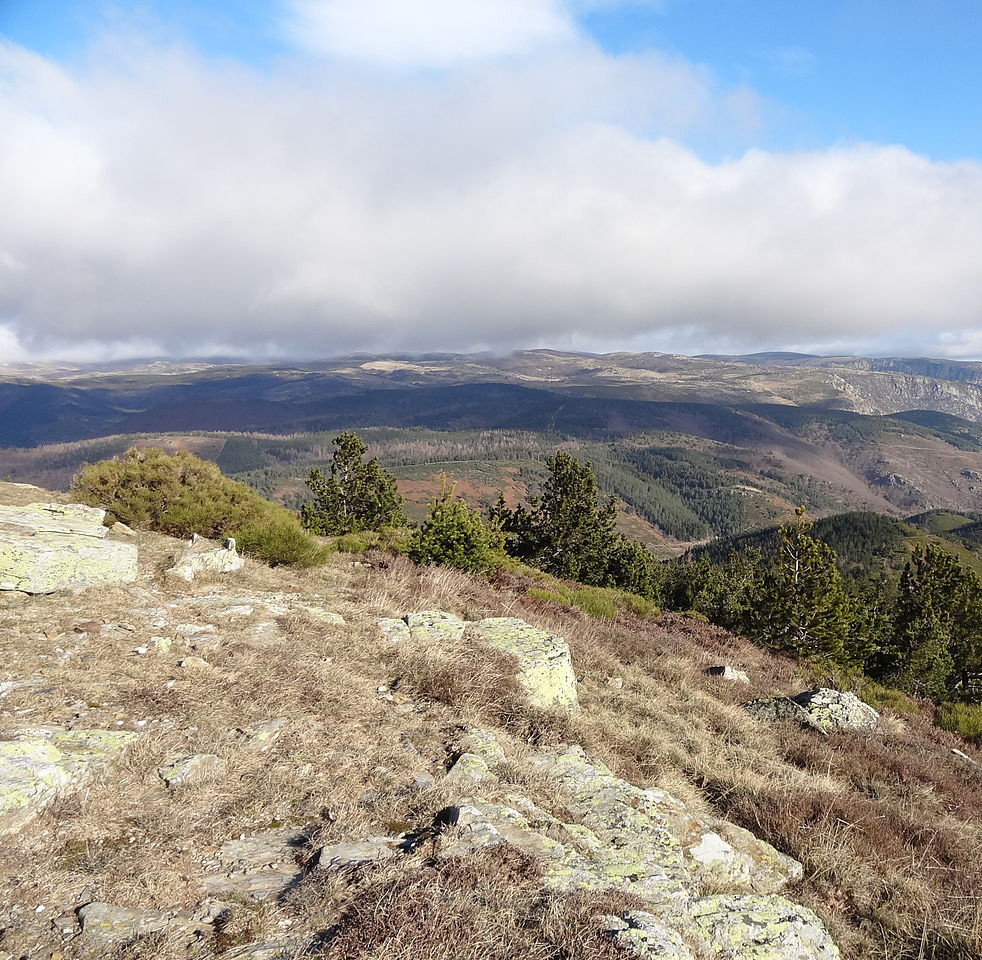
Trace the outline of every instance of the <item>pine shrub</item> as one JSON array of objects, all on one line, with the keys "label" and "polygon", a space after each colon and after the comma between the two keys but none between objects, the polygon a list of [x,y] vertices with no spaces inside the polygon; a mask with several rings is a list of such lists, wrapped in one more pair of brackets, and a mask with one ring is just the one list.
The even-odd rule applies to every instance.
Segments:
[{"label": "pine shrub", "polygon": [[109,517],[133,527],[185,539],[194,534],[211,539],[235,538],[243,552],[273,565],[312,566],[325,561],[327,553],[301,526],[297,518],[286,509],[266,501],[247,485],[225,477],[216,465],[183,451],[170,455],[157,448],[130,449],[120,458],[85,465],[75,480],[72,493],[75,501],[105,509]]}]

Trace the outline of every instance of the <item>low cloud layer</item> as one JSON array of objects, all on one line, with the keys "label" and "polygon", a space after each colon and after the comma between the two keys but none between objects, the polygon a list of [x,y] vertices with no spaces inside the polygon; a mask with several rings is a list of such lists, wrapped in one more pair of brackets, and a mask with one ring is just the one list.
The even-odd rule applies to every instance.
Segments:
[{"label": "low cloud layer", "polygon": [[[66,69],[8,43],[0,51],[0,360],[45,355],[96,357],[214,352],[311,357],[360,350],[504,349],[532,345],[710,350],[795,346],[976,355],[982,318],[982,163],[937,163],[896,146],[847,145],[809,154],[748,150],[769,110],[749,89],[720,87],[701,67],[661,54],[610,57],[577,33],[567,7],[549,0],[522,0],[536,15],[507,31],[426,48],[424,36],[400,47],[357,20],[361,9],[392,13],[405,5],[383,0],[295,3],[286,27],[296,29],[298,15],[319,16],[322,32],[311,42],[329,54],[258,72],[171,48],[106,42],[85,64]],[[707,150],[733,156],[709,163]]]}]

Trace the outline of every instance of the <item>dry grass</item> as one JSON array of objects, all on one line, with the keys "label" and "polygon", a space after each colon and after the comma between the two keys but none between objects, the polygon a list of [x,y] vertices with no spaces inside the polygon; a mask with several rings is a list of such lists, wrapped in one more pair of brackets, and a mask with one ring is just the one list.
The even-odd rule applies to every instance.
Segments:
[{"label": "dry grass", "polygon": [[[654,621],[626,613],[604,620],[526,596],[530,581],[508,574],[490,582],[443,569],[420,569],[399,558],[337,556],[323,569],[298,574],[249,564],[237,578],[186,585],[165,584],[158,574],[174,542],[150,535],[141,537],[143,575],[132,589],[33,599],[0,598],[0,678],[33,681],[0,700],[0,730],[39,724],[138,729],[142,738],[113,775],[60,802],[0,849],[0,948],[18,956],[173,958],[176,941],[157,936],[116,955],[77,938],[62,944],[50,921],[93,899],[134,907],[196,911],[202,901],[203,859],[228,839],[279,823],[314,826],[324,841],[358,838],[427,822],[456,796],[449,787],[414,790],[414,776],[446,770],[463,723],[495,727],[510,753],[501,793],[516,787],[549,809],[549,785],[529,773],[522,758],[535,744],[575,741],[634,783],[665,788],[696,807],[730,816],[806,864],[807,880],[792,894],[822,913],[850,960],[965,960],[982,956],[982,777],[949,754],[959,741],[918,716],[893,718],[883,735],[823,738],[794,728],[761,726],[738,707],[745,698],[797,691],[808,684],[796,665],[705,624],[673,616]],[[606,960],[613,956],[592,923],[602,904],[544,898],[533,866],[517,856],[432,867],[420,855],[417,869],[404,875],[369,871],[354,884],[305,883],[281,902],[239,908],[223,926],[218,947],[340,927],[336,957]],[[583,711],[571,720],[531,711],[514,684],[508,659],[461,644],[392,644],[379,635],[374,617],[443,608],[462,617],[517,616],[567,637],[572,647]],[[218,753],[228,773],[218,781],[167,792],[156,767],[192,753]],[[290,725],[267,754],[245,750],[238,729],[282,715]],[[751,674],[751,688],[705,676],[705,667],[726,662]],[[175,625],[214,624],[219,642],[177,638]],[[342,613],[348,625],[327,625],[299,609],[301,602]],[[135,628],[77,637],[74,625],[93,620]],[[175,638],[170,654],[133,655],[156,634]],[[176,662],[198,652],[213,664],[207,673],[189,673]],[[224,612],[241,603],[254,607],[248,616]],[[389,687],[393,700],[379,698],[378,686]]]}]

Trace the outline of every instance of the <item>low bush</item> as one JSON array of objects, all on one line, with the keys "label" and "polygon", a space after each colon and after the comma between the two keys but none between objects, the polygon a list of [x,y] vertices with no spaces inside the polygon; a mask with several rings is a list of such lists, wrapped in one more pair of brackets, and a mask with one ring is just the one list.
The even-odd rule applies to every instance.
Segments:
[{"label": "low bush", "polygon": [[413,534],[408,551],[409,559],[418,564],[434,564],[470,572],[491,572],[499,567],[504,556],[505,537],[497,521],[486,522],[478,510],[471,510],[465,501],[455,496],[453,486],[445,481],[440,497],[432,501],[428,518]]},{"label": "low bush", "polygon": [[194,534],[211,539],[235,537],[243,552],[273,565],[312,566],[325,561],[328,551],[302,528],[298,519],[286,509],[265,500],[247,485],[226,478],[215,464],[202,460],[184,451],[169,455],[159,448],[130,449],[120,458],[85,465],[75,480],[72,492],[75,501],[104,509],[110,518],[134,527],[185,539]]},{"label": "low bush", "polygon": [[957,734],[971,742],[982,744],[982,705],[957,703],[941,706],[938,711],[937,722],[943,729]]},{"label": "low bush", "polygon": [[407,527],[385,527],[377,531],[363,531],[345,534],[334,538],[330,541],[329,547],[333,552],[360,554],[372,551],[379,551],[398,556],[404,556],[408,549],[411,532]]},{"label": "low bush", "polygon": [[565,585],[557,581],[551,581],[547,587],[532,587],[526,592],[530,597],[579,609],[590,616],[605,619],[613,619],[622,611],[628,610],[640,616],[649,617],[657,616],[660,612],[658,607],[643,597],[620,590],[608,588]]}]

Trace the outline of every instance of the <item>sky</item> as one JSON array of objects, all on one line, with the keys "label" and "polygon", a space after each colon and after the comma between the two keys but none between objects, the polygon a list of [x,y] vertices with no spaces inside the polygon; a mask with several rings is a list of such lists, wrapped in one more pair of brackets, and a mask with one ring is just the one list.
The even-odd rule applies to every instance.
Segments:
[{"label": "sky", "polygon": [[768,350],[980,358],[982,349],[982,3],[972,0],[318,0],[0,0],[0,362],[220,356],[277,360],[328,357],[354,352],[495,351],[533,347],[699,353]]}]

